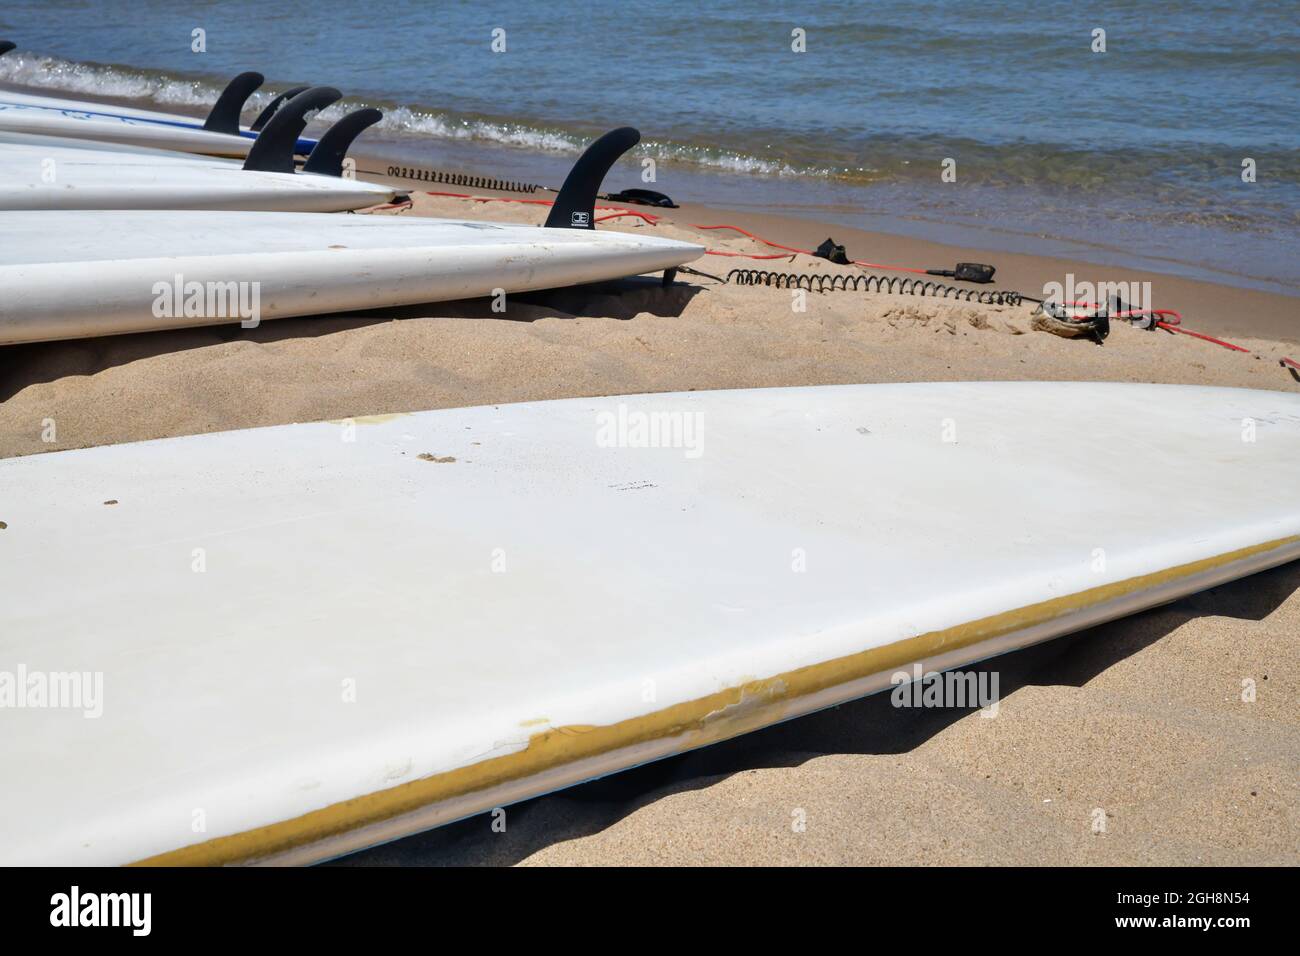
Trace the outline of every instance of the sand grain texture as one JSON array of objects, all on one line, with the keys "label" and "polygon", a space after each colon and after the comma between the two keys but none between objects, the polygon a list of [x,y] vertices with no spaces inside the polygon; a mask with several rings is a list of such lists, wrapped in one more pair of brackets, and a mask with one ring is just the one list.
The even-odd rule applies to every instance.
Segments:
[{"label": "sand grain texture", "polygon": [[[687,274],[668,290],[652,278],[510,298],[504,319],[483,301],[446,303],[372,313],[269,321],[253,331],[230,325],[7,348],[0,369],[0,457],[220,430],[435,408],[582,396],[701,389],[937,380],[1093,380],[1187,383],[1279,389],[1300,388],[1300,382],[1277,361],[1300,350],[1284,342],[1238,337],[1248,356],[1184,336],[1137,330],[1119,322],[1104,346],[1032,331],[1029,306],[996,306],[864,292],[809,293],[800,312],[790,290],[727,285]],[[504,221],[541,221],[540,207],[416,197],[420,213]],[[692,266],[723,278],[733,268],[852,274],[856,271],[807,256],[766,262],[705,256]],[[625,219],[606,226],[706,242],[716,250],[771,252],[747,238]]]}]

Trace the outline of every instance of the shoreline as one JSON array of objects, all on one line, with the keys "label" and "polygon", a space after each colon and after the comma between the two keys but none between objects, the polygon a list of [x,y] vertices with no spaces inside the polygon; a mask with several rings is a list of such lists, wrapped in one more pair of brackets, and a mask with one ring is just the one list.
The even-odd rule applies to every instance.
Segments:
[{"label": "shoreline", "polygon": [[[1058,262],[1073,262],[1093,273],[1121,270],[1264,293],[1286,299],[1300,299],[1300,280],[1259,275],[1176,255],[1137,250],[1113,240],[1087,236],[1082,229],[1061,233],[1035,232],[1028,224],[973,223],[956,214],[945,219],[932,205],[946,187],[938,186],[922,195],[923,216],[879,203],[880,196],[900,184],[853,185],[828,181],[815,183],[777,176],[736,175],[714,170],[660,167],[658,183],[641,183],[636,168],[625,162],[616,165],[605,182],[609,192],[640,185],[668,193],[685,209],[711,210],[714,222],[730,220],[718,216],[765,216],[794,223],[817,224],[819,228],[867,237],[876,248],[908,244],[980,251],[980,255]],[[357,144],[356,157],[360,177],[416,190],[435,189],[466,191],[492,196],[521,197],[531,194],[446,185],[387,175],[387,169],[404,166],[479,179],[492,178],[522,184],[559,184],[574,157],[568,154],[540,153],[503,145],[381,137],[377,132],[373,140]],[[540,198],[554,194],[545,186],[532,195]],[[1078,198],[1079,208],[1087,208],[1087,197]],[[389,147],[393,153],[378,152],[376,147]],[[421,149],[437,156],[417,155]],[[1222,235],[1209,229],[1212,239]],[[915,183],[905,188],[915,194]]]},{"label": "shoreline", "polygon": [[[1157,307],[1178,310],[1193,324],[1185,309],[1202,304],[1234,319],[1223,323],[1212,317],[1207,327],[1225,334],[1255,335],[1300,343],[1300,281],[1241,273],[1227,267],[1141,252],[1078,234],[1048,235],[1017,226],[939,218],[927,202],[926,215],[910,215],[896,208],[876,208],[876,188],[915,190],[915,184],[855,184],[772,175],[731,173],[714,168],[664,165],[660,182],[648,184],[678,198],[688,196],[672,214],[681,222],[689,212],[708,222],[733,222],[789,245],[814,246],[831,235],[859,256],[877,261],[948,268],[956,261],[986,261],[999,267],[995,285],[1038,296],[1045,281],[1063,282],[1070,270],[1082,281],[1152,281]],[[361,139],[353,152],[361,178],[416,190],[440,188],[492,196],[540,198],[554,194],[542,188],[531,194],[432,184],[385,174],[387,168],[404,165],[477,179],[494,179],[525,184],[561,182],[576,155],[499,143],[397,134],[376,128]],[[53,91],[54,95],[119,106],[170,111],[202,119],[202,109],[189,104],[162,104],[146,99]],[[636,165],[626,161],[617,164],[605,183],[609,190],[641,185]],[[51,90],[0,81],[0,89],[47,96]],[[326,124],[314,123],[307,134],[322,132]],[[928,193],[932,200],[946,187],[937,187]],[[1033,244],[1045,247],[1044,253],[1028,251]],[[886,228],[865,228],[863,221]],[[1213,291],[1234,290],[1231,296]]]},{"label": "shoreline", "polygon": [[[1036,298],[1044,297],[1044,284],[1053,282],[1065,287],[1072,273],[1076,285],[1083,282],[1150,283],[1152,300],[1148,307],[1178,311],[1189,328],[1216,334],[1300,344],[1300,297],[1132,267],[1109,266],[1061,257],[1001,251],[992,248],[865,230],[818,219],[792,216],[779,212],[738,210],[684,201],[675,210],[621,203],[604,203],[634,212],[646,212],[675,224],[735,225],[778,244],[812,250],[829,237],[845,247],[849,258],[926,269],[952,269],[957,262],[983,262],[997,267],[993,282],[986,284],[959,283],[950,278],[928,277],[934,281],[973,291],[1014,291]],[[514,192],[447,185],[414,184],[409,180],[383,176],[371,179],[411,189],[414,194],[435,192],[462,193],[502,200],[547,199],[553,194],[543,191],[526,197]],[[735,268],[781,269],[781,260],[736,260]],[[465,202],[463,218],[474,218],[486,204]],[[735,237],[735,232],[701,232],[706,244],[719,235]],[[754,251],[768,253],[781,251],[754,244]],[[458,215],[454,209],[440,208],[438,215]],[[705,270],[708,256],[692,265]],[[886,272],[904,278],[908,272]]]}]

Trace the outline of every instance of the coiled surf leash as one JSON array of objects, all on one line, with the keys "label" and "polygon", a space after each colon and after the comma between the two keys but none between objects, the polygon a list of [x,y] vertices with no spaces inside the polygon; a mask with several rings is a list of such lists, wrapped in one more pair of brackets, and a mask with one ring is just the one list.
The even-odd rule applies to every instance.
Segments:
[{"label": "coiled surf leash", "polygon": [[[1236,352],[1251,354],[1249,349],[1182,326],[1182,315],[1173,310],[1131,308],[1115,295],[1107,306],[1089,302],[1054,302],[1011,290],[987,290],[967,289],[931,280],[869,275],[830,275],[733,268],[724,278],[683,266],[674,272],[704,277],[722,284],[784,288],[800,288],[818,293],[848,291],[884,294],[901,294],[983,304],[1015,306],[1033,302],[1036,327],[1067,337],[1089,338],[1101,344],[1109,334],[1111,319],[1128,321],[1133,327],[1187,335]],[[928,269],[850,259],[844,246],[829,238],[813,251],[776,243],[735,225],[686,223],[688,227],[704,231],[730,230],[781,252],[772,254],[746,253],[707,249],[705,255],[762,260],[791,259],[795,254],[811,255],[836,264],[946,278],[980,285],[992,282],[997,268],[984,263],[957,263],[953,269]],[[594,218],[594,223],[631,216],[655,226],[661,217],[649,212],[608,206],[595,208],[608,214]],[[430,195],[482,202],[512,202],[550,206],[552,200],[478,196],[447,192],[429,192]],[[672,202],[665,196],[651,191],[627,190],[623,193],[601,194],[599,199],[628,202],[627,193],[646,192]],[[1279,362],[1300,383],[1300,363],[1284,356]],[[1082,316],[1070,310],[1091,309]],[[528,192],[550,188],[538,186]]]},{"label": "coiled surf leash", "polygon": [[[834,275],[782,272],[758,269],[733,269],[724,282],[745,286],[769,286],[777,288],[800,288],[814,292],[858,291],[881,294],[895,294],[937,298],[991,305],[1015,306],[1034,302],[1034,327],[1070,338],[1088,338],[1100,344],[1109,336],[1111,319],[1125,320],[1135,327],[1188,335],[1234,351],[1248,353],[1248,349],[1181,326],[1182,316],[1174,310],[1131,309],[1116,295],[1107,307],[1085,301],[1053,302],[1011,290],[988,290],[966,289],[927,280],[873,275]],[[951,273],[938,270],[908,270],[931,275],[955,275],[962,267],[981,264],[959,264]],[[1282,362],[1295,373],[1300,367],[1288,359]],[[1078,309],[1092,310],[1086,314],[1077,314]]]},{"label": "coiled surf leash", "polygon": [[[724,282],[742,286],[765,286],[814,292],[858,291],[871,293],[907,295],[1002,306],[1018,306],[1031,299],[1013,290],[984,290],[963,288],[926,279],[894,276],[838,274],[834,275],[784,272],[756,269],[732,269]],[[1100,313],[1084,317],[1073,316],[1049,303],[1039,303],[1033,326],[1069,338],[1089,338],[1101,344],[1110,333],[1109,316]],[[926,274],[955,276],[965,266],[979,266],[983,264],[962,263],[954,270],[925,270]]]},{"label": "coiled surf leash", "polygon": [[732,269],[723,282],[744,286],[766,286],[789,289],[797,288],[819,293],[841,291],[859,291],[875,293],[888,293],[943,298],[989,305],[1019,305],[1024,298],[1020,293],[1009,291],[967,289],[919,278],[868,275],[788,273],[757,269]]},{"label": "coiled surf leash", "polygon": [[[835,275],[781,272],[758,269],[735,269],[727,274],[727,283],[745,286],[758,285],[817,292],[856,291],[879,294],[895,294],[937,298],[990,305],[1018,306],[1027,301],[1037,302],[1043,315],[1035,317],[1035,327],[1066,337],[1085,337],[1101,344],[1110,333],[1109,316],[1102,314],[1082,317],[1069,315],[1063,311],[1047,313],[1043,301],[1012,290],[983,290],[962,288],[928,279],[872,275]],[[975,284],[990,284],[996,271],[994,266],[982,263],[958,262],[953,269],[927,269],[867,262],[849,258],[845,247],[829,238],[814,250],[797,249],[771,242],[738,227],[724,226],[698,228],[730,229],[771,247],[825,259],[833,263],[882,270],[902,271],[921,276],[945,277]],[[710,252],[716,255],[744,258],[744,253]],[[787,258],[781,255],[752,258]]]},{"label": "coiled surf leash", "polygon": [[[559,193],[559,189],[534,183],[505,180],[462,173],[450,172],[426,168],[395,165],[388,165],[387,170],[357,170],[364,174],[385,176],[432,184],[534,195],[539,192]],[[615,193],[598,194],[597,198],[606,201],[673,209],[680,207],[663,192],[639,188],[630,188]],[[485,200],[496,197],[481,197]]]},{"label": "coiled surf leash", "polygon": [[[1010,290],[984,291],[957,287],[925,280],[873,275],[833,275],[785,272],[756,269],[733,269],[720,282],[746,286],[768,286],[778,288],[799,288],[815,292],[857,291],[930,297],[992,305],[1018,305],[1034,302],[1033,327],[1069,338],[1088,338],[1100,344],[1109,336],[1111,320],[1122,320],[1139,329],[1158,330],[1190,336],[1239,353],[1252,354],[1251,350],[1207,334],[1183,327],[1181,314],[1174,310],[1132,308],[1118,296],[1112,296],[1107,306],[1085,301],[1053,302]],[[1283,356],[1278,364],[1287,369],[1295,381],[1300,382],[1300,362]],[[938,270],[909,270],[930,275],[954,275],[962,272],[962,267],[981,264],[960,264],[951,273]],[[1072,310],[1091,310],[1083,315]]]},{"label": "coiled surf leash", "polygon": [[[1235,351],[1250,351],[1205,334],[1181,327],[1182,315],[1172,310],[1130,309],[1116,297],[1111,309],[1084,302],[1055,303],[1011,290],[981,291],[925,280],[866,275],[827,275],[779,272],[757,269],[739,269],[730,271],[724,281],[740,285],[760,285],[781,288],[803,288],[812,292],[857,291],[933,297],[991,305],[1018,305],[1028,302],[1035,303],[1040,328],[1068,337],[1087,337],[1100,344],[1109,334],[1111,318],[1124,319],[1139,327],[1189,335]],[[850,259],[844,246],[829,238],[813,251],[776,243],[735,225],[687,224],[702,231],[731,230],[783,253],[755,254],[706,249],[708,255],[737,258],[766,259],[789,259],[795,254],[809,255],[843,265],[948,278],[978,284],[992,283],[997,268],[984,263],[957,263],[953,269],[928,269]],[[1086,315],[1072,314],[1068,309],[1089,308],[1094,312]],[[653,223],[657,217],[629,212]],[[1294,374],[1300,366],[1290,366]]]},{"label": "coiled surf leash", "polygon": [[[783,288],[802,288],[815,292],[858,291],[943,298],[989,305],[1035,304],[1034,327],[1066,337],[1088,338],[1100,344],[1109,336],[1111,319],[1128,320],[1134,327],[1187,335],[1239,352],[1250,353],[1248,349],[1182,326],[1182,316],[1174,310],[1134,309],[1114,295],[1108,305],[1077,301],[1057,303],[1014,291],[979,291],[923,280],[900,279],[886,276],[828,275],[777,272],[755,269],[740,269],[729,272],[726,281],[741,285],[762,285]],[[958,263],[953,270],[925,269],[872,263],[850,259],[844,247],[829,238],[813,251],[778,245],[734,226],[702,227],[693,228],[728,228],[742,233],[766,245],[821,258],[839,264],[952,278],[973,283],[991,283],[996,267],[979,263]],[[1280,362],[1299,380],[1300,365],[1287,358]],[[745,256],[741,253],[711,252],[716,255]],[[753,258],[787,258],[783,256],[753,256]],[[1077,309],[1092,310],[1086,314],[1076,314]]]},{"label": "coiled surf leash", "polygon": [[[516,192],[532,194],[549,188],[534,184],[502,180],[486,177],[421,168],[390,165],[384,170],[357,169],[359,173],[405,179],[425,183],[508,192]],[[559,190],[548,190],[554,192]]]}]

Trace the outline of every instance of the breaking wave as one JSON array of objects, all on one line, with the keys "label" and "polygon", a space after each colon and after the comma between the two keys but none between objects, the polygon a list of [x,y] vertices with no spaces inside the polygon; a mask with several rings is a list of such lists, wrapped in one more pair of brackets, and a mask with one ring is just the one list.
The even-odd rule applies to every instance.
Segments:
[{"label": "breaking wave", "polygon": [[[182,110],[202,114],[215,100],[224,86],[222,82],[161,72],[70,61],[55,57],[14,52],[0,59],[0,82],[73,97],[81,95],[128,101],[136,107]],[[328,124],[351,110],[372,105],[384,110],[384,118],[375,128],[394,135],[468,141],[560,154],[579,154],[595,131],[572,130],[499,118],[433,111],[387,101],[346,98],[318,114],[317,124]],[[688,143],[649,139],[642,142],[641,154],[662,161],[686,162],[733,173],[767,176],[829,176],[833,171]],[[262,90],[249,97],[250,111],[265,105],[275,93]]]}]

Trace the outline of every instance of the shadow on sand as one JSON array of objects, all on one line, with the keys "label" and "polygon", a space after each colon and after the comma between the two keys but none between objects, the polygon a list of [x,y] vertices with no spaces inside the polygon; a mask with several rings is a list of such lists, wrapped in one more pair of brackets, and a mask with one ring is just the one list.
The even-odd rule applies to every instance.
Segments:
[{"label": "shadow on sand", "polygon": [[314,338],[392,321],[434,318],[531,322],[549,318],[564,319],[599,317],[626,320],[645,313],[664,318],[680,317],[693,297],[703,289],[679,280],[665,288],[658,277],[638,276],[619,280],[508,296],[505,313],[493,311],[491,299],[478,299],[268,321],[247,330],[237,323],[52,342],[0,346],[0,403],[28,387],[70,376],[92,375],[116,367],[160,356],[237,341],[268,344],[295,339]]}]

